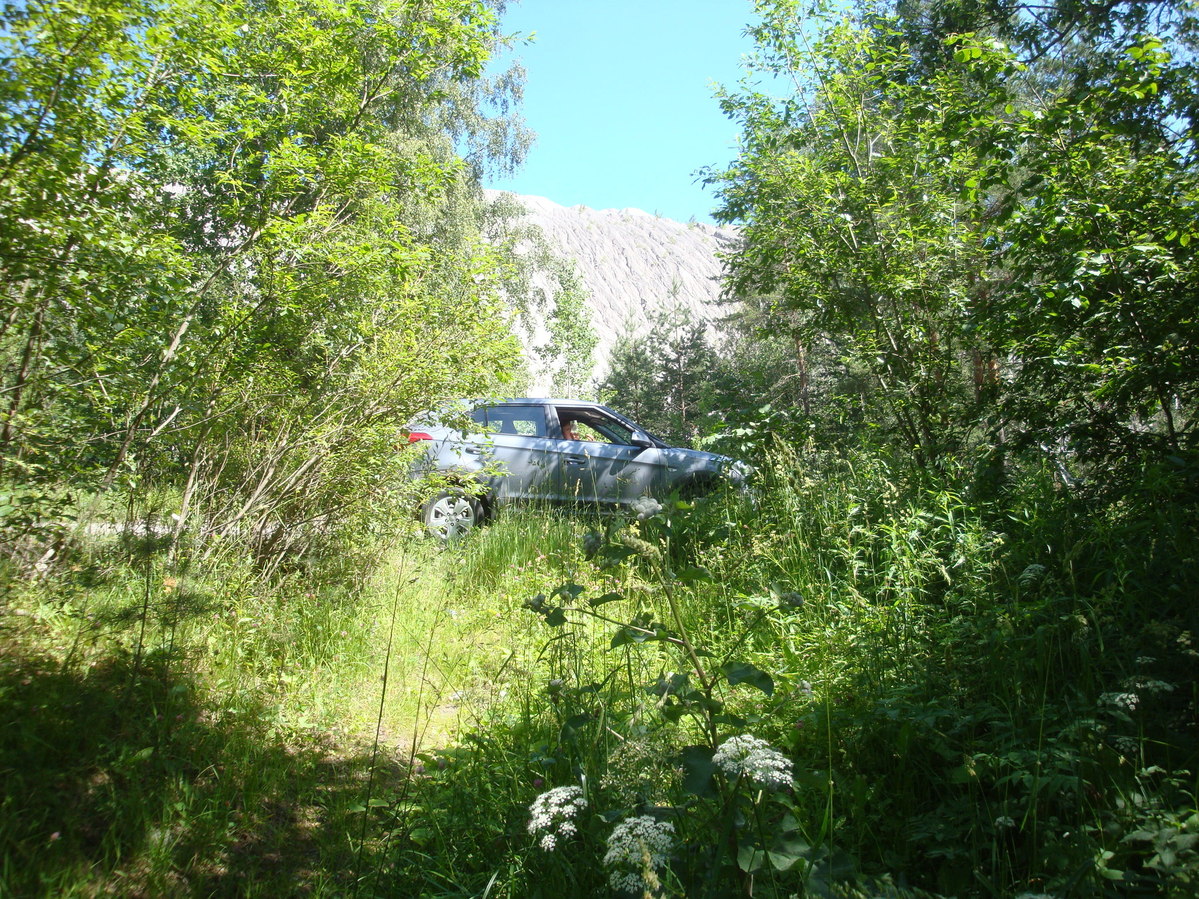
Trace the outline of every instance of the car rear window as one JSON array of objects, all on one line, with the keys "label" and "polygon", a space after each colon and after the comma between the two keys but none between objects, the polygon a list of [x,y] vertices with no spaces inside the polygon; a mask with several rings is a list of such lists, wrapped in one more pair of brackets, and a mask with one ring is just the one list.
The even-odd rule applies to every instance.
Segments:
[{"label": "car rear window", "polygon": [[[545,408],[540,406],[505,405],[503,406],[484,407],[475,410],[474,420],[486,425],[490,433],[536,437],[545,437],[547,433]],[[484,418],[479,418],[481,412]]]}]

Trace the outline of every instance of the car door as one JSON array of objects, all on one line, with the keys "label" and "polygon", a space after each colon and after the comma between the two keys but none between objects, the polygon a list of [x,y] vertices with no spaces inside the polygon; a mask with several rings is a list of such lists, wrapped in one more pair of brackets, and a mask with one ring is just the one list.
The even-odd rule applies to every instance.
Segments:
[{"label": "car door", "polygon": [[559,487],[554,446],[558,442],[548,437],[549,425],[545,406],[536,404],[500,404],[476,409],[476,421],[481,419],[487,430],[487,440],[482,445],[485,460],[491,472],[488,487],[490,494],[501,501],[520,500],[554,499]]},{"label": "car door", "polygon": [[637,431],[629,425],[595,407],[557,406],[555,410],[561,435],[561,422],[576,422],[579,440],[560,439],[556,450],[561,477],[561,491],[565,499],[604,506],[627,505],[641,496],[658,494],[666,476],[667,461],[657,446],[636,443]]}]

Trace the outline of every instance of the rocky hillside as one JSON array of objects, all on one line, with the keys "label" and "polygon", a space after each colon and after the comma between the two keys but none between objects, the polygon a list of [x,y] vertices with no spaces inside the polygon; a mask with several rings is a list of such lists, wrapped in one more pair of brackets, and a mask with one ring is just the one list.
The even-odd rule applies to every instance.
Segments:
[{"label": "rocky hillside", "polygon": [[715,304],[720,292],[720,264],[715,255],[736,240],[735,230],[698,223],[680,223],[635,209],[596,210],[580,206],[566,208],[542,197],[522,196],[516,198],[528,211],[527,221],[540,227],[555,250],[574,265],[590,295],[593,325],[600,342],[595,354],[598,372],[602,370],[611,345],[628,324],[637,329],[645,325],[647,312],[677,300],[694,309],[698,315],[711,321],[721,313]]}]

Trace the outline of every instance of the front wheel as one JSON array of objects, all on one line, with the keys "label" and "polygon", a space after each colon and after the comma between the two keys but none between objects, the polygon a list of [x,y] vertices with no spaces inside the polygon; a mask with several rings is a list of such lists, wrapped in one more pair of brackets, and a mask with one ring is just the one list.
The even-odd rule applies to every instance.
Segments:
[{"label": "front wheel", "polygon": [[422,511],[423,522],[431,534],[443,540],[451,540],[465,535],[478,524],[482,516],[482,508],[480,502],[475,498],[459,491],[442,491],[425,504]]}]

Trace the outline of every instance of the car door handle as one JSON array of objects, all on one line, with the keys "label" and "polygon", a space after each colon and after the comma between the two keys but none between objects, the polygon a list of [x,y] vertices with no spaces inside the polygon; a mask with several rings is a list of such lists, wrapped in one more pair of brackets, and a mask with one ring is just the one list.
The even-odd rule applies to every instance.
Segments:
[{"label": "car door handle", "polygon": [[567,454],[565,458],[567,464],[576,465],[585,465],[587,461],[587,456],[580,454]]},{"label": "car door handle", "polygon": [[481,447],[477,447],[469,446],[465,448],[465,452],[474,455],[486,455],[486,450]]}]

